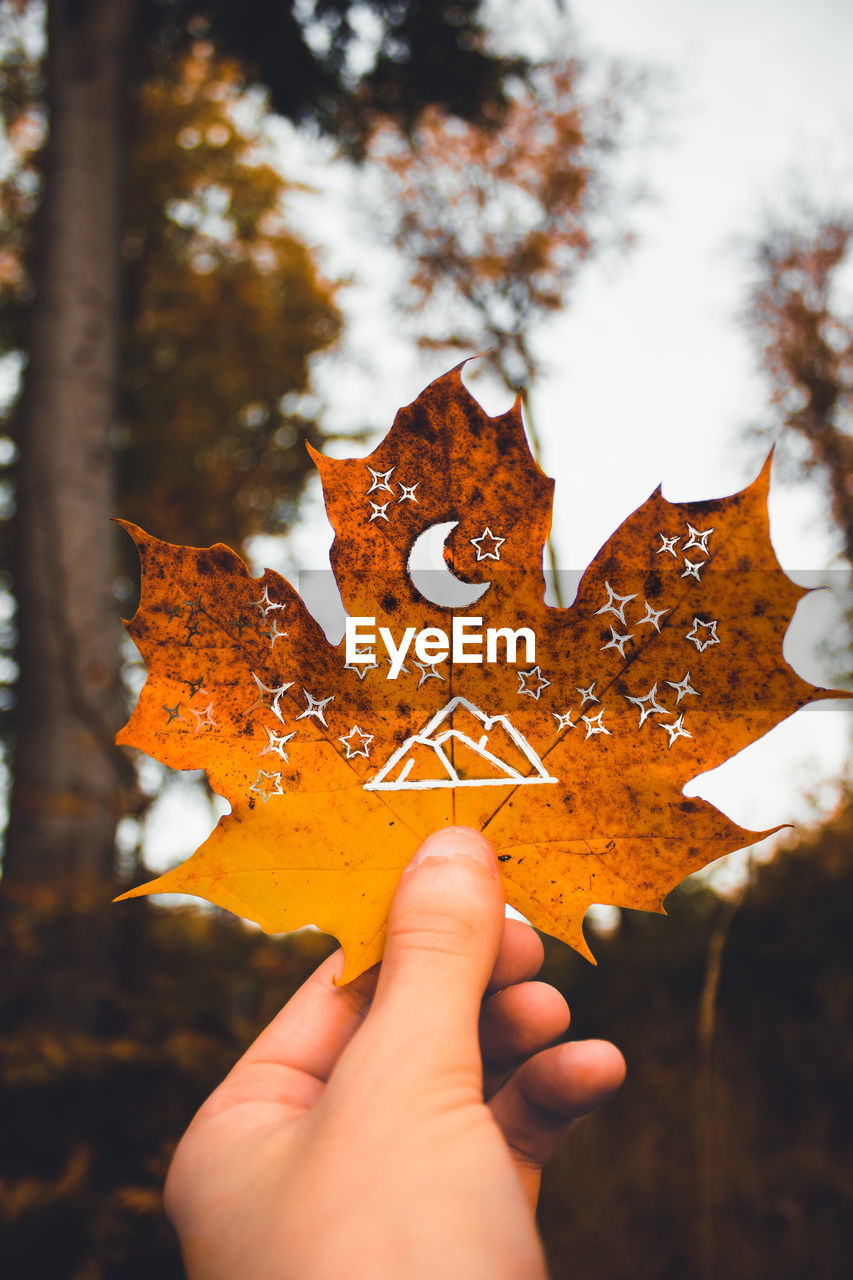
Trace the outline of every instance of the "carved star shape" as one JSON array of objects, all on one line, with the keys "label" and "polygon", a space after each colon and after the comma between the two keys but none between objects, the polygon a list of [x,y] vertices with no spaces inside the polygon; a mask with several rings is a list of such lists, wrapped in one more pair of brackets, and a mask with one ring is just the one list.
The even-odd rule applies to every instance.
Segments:
[{"label": "carved star shape", "polygon": [[[540,668],[537,664],[528,671],[519,670],[517,674],[519,678],[519,688],[516,692],[520,695],[527,694],[538,701],[544,688],[549,687],[551,682],[542,675]],[[527,681],[535,681],[535,687],[529,687]]]},{"label": "carved star shape", "polygon": [[285,638],[288,634],[287,632],[278,630],[277,621],[274,621],[272,626],[266,633],[270,638],[271,649],[272,647],[273,649],[275,641],[279,638]]},{"label": "carved star shape", "polygon": [[293,682],[289,682],[276,688],[267,687],[255,674],[251,673],[258,690],[258,694],[255,702],[247,707],[244,714],[249,714],[256,710],[272,710],[278,719],[284,722],[284,718],[279,708],[279,702],[284,693],[292,686]]},{"label": "carved star shape", "polygon": [[613,736],[610,732],[601,722],[605,708],[603,708],[593,716],[585,716],[581,717],[586,727],[586,741],[591,736],[598,734],[604,734],[608,736]]},{"label": "carved star shape", "polygon": [[686,557],[684,557],[684,570],[679,577],[684,578],[691,577],[698,581],[701,581],[700,574],[700,569],[707,561],[692,562]]},{"label": "carved star shape", "polygon": [[[281,774],[259,770],[258,778],[255,783],[250,786],[249,790],[258,794],[263,798],[264,805],[271,796],[285,794],[281,785]],[[271,785],[266,787],[264,780]]]},{"label": "carved star shape", "polygon": [[296,736],[296,731],[288,734],[280,735],[273,730],[266,728],[268,739],[268,744],[257,754],[260,756],[271,753],[276,754],[286,762],[289,762],[287,753],[283,749],[287,742]]},{"label": "carved star shape", "polygon": [[[410,673],[409,669],[404,666],[406,665],[400,665],[400,673],[408,674]],[[386,655],[385,660],[389,666],[394,665],[390,656]]]},{"label": "carved star shape", "polygon": [[367,494],[376,490],[384,490],[393,493],[392,485],[389,483],[391,475],[396,468],[392,467],[388,471],[382,472],[375,471],[368,466],[367,468],[372,478],[372,482]]},{"label": "carved star shape", "polygon": [[183,602],[190,608],[189,618],[192,618],[197,612],[201,611],[202,605],[202,598],[200,596],[193,600],[187,599]]},{"label": "carved star shape", "polygon": [[652,608],[648,601],[644,601],[646,611],[646,615],[640,619],[638,625],[648,623],[654,626],[656,632],[660,633],[660,627],[659,620],[665,613],[671,611],[667,608],[657,611]]},{"label": "carved star shape", "polygon": [[[721,643],[715,631],[718,624],[717,620],[706,623],[694,617],[692,630],[684,636],[695,645],[699,652],[702,652],[711,645]],[[699,628],[703,628],[708,635],[705,639],[700,638]]]},{"label": "carved star shape", "polygon": [[678,682],[664,681],[677,692],[677,696],[676,703],[679,704],[683,696],[688,695],[700,696],[699,691],[695,690],[690,684],[690,672],[689,669],[682,681]]},{"label": "carved star shape", "polygon": [[560,732],[565,729],[571,729],[576,727],[576,723],[571,720],[571,708],[568,712],[562,715],[559,713],[553,712],[551,713],[557,722],[557,731]]},{"label": "carved star shape", "polygon": [[656,549],[656,554],[667,553],[671,554],[675,558],[677,558],[676,546],[680,540],[679,536],[669,538],[661,533],[658,534],[661,539],[661,546]]},{"label": "carved star shape", "polygon": [[671,749],[674,743],[679,737],[692,738],[693,735],[683,728],[684,713],[681,713],[678,718],[673,724],[669,724],[658,722],[661,728],[665,730],[669,736],[668,748]]},{"label": "carved star shape", "polygon": [[170,708],[164,705],[163,705],[162,709],[167,712],[168,717],[167,724],[171,724],[173,719],[177,719],[185,723],[187,723],[184,717],[180,715],[180,709],[181,703],[179,702],[174,708]]},{"label": "carved star shape", "polygon": [[379,664],[375,661],[356,664],[354,663],[348,663],[344,664],[344,669],[353,671],[358,677],[360,681],[363,681],[366,675],[369,670],[377,668]]},{"label": "carved star shape", "polygon": [[374,735],[364,733],[358,726],[354,725],[348,735],[339,737],[338,741],[342,743],[346,750],[346,758],[350,759],[356,756],[362,756],[366,758],[369,756],[369,745],[373,740]]},{"label": "carved star shape", "polygon": [[178,605],[172,605],[167,613],[167,620],[171,621],[181,616],[181,607]]},{"label": "carved star shape", "polygon": [[257,608],[264,616],[271,611],[286,608],[285,604],[272,601],[269,595],[269,589],[266,584],[263,590],[261,599],[257,601],[251,602],[251,607]]},{"label": "carved star shape", "polygon": [[187,628],[187,631],[184,638],[184,643],[187,643],[190,639],[199,634],[200,630],[199,626],[194,622],[190,622]]},{"label": "carved star shape", "polygon": [[390,518],[387,514],[388,500],[383,504],[375,503],[371,501],[372,513],[369,518],[369,522],[381,518],[390,522]]},{"label": "carved star shape", "polygon": [[638,727],[642,728],[646,720],[653,714],[657,712],[669,714],[666,707],[659,704],[656,700],[657,682],[655,682],[646,696],[636,697],[625,695],[627,700],[637,706],[640,710],[640,715]]},{"label": "carved star shape", "polygon": [[308,706],[296,719],[300,719],[308,717],[313,717],[319,720],[324,726],[328,727],[324,714],[324,709],[326,705],[334,699],[335,695],[330,695],[323,699],[316,699],[303,687],[302,691],[308,701]]},{"label": "carved star shape", "polygon": [[428,678],[435,678],[441,680],[445,680],[444,676],[436,670],[436,662],[429,664],[419,662],[416,659],[413,664],[421,670],[421,676],[418,682],[418,689]]},{"label": "carved star shape", "polygon": [[689,537],[683,544],[682,550],[686,550],[694,547],[698,549],[705,555],[709,555],[707,544],[707,540],[714,531],[713,528],[701,532],[697,530],[688,522],[687,527]]},{"label": "carved star shape", "polygon": [[587,688],[581,687],[576,687],[577,691],[581,696],[581,707],[583,707],[587,701],[594,702],[601,701],[595,694],[594,696],[595,680]]},{"label": "carved star shape", "polygon": [[611,639],[605,644],[599,647],[602,651],[612,648],[617,648],[621,657],[625,658],[624,647],[633,638],[633,634],[618,635],[615,629],[611,626],[609,628],[611,635]]},{"label": "carved star shape", "polygon": [[199,692],[208,692],[202,688],[204,679],[200,678],[193,681],[186,681],[189,689],[189,697],[192,698]]},{"label": "carved star shape", "polygon": [[411,486],[407,486],[401,482],[397,483],[402,492],[398,502],[410,500],[418,504],[418,500],[415,494],[415,490],[419,485],[420,481]]},{"label": "carved star shape", "polygon": [[[609,582],[605,581],[605,587],[608,593],[608,599],[604,606],[595,611],[595,616],[608,612],[611,612],[618,617],[621,623],[625,625],[626,621],[624,610],[627,603],[636,598],[636,594],[621,596],[613,590]],[[617,605],[613,602],[619,602]]]},{"label": "carved star shape", "polygon": [[499,549],[507,539],[502,537],[498,537],[491,532],[490,528],[486,527],[483,533],[477,538],[470,539],[471,544],[475,546],[477,553],[477,561],[488,559],[500,561]]},{"label": "carved star shape", "polygon": [[214,702],[212,700],[202,712],[189,708],[190,714],[194,716],[197,722],[193,734],[195,737],[204,727],[219,728],[219,724],[214,720],[212,714]]}]

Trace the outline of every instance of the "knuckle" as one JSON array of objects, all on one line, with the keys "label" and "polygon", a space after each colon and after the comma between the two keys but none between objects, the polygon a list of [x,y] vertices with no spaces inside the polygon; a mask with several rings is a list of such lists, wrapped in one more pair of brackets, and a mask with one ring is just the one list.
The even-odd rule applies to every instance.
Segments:
[{"label": "knuckle", "polygon": [[451,907],[442,910],[414,909],[408,911],[396,921],[393,933],[393,947],[400,953],[414,952],[453,956],[469,953],[476,946],[480,933],[477,923],[464,913]]}]

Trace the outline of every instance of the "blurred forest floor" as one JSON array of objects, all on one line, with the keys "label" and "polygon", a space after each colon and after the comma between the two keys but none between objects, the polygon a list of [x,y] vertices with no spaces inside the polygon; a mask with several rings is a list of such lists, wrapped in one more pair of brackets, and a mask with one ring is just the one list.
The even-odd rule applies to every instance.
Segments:
[{"label": "blurred forest floor", "polygon": [[[750,889],[735,907],[690,881],[668,899],[669,917],[624,912],[619,930],[594,941],[598,968],[548,938],[545,976],[564,991],[573,1009],[573,1037],[609,1037],[622,1047],[629,1064],[628,1082],[614,1102],[576,1127],[546,1173],[539,1213],[554,1280],[667,1280],[686,1277],[764,1280],[832,1280],[847,1275],[853,1242],[853,1072],[850,901],[853,890],[853,799],[832,822],[756,870]],[[334,944],[311,930],[274,940],[218,913],[164,911],[144,902],[61,910],[47,898],[11,916],[0,943],[2,1062],[0,1129],[0,1248],[5,1275],[74,1280],[169,1280],[183,1275],[174,1237],[160,1210],[161,1189],[172,1147],[195,1109],[251,1039]],[[89,992],[88,1033],[81,1033],[67,960],[83,935],[103,959],[101,989]]]}]

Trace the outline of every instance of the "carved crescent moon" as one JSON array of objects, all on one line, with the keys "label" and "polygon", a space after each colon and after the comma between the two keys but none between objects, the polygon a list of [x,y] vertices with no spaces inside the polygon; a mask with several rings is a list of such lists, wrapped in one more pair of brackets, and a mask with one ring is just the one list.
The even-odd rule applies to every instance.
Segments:
[{"label": "carved crescent moon", "polygon": [[409,576],[416,590],[427,600],[442,607],[465,608],[478,601],[491,585],[490,581],[482,583],[467,583],[455,576],[442,555],[447,537],[459,521],[448,521],[431,525],[418,536],[412,546],[407,565]]}]

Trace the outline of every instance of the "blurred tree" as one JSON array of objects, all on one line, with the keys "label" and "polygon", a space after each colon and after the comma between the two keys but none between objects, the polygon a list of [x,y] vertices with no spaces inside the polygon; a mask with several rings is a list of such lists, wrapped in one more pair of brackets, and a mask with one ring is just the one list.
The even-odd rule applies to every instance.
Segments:
[{"label": "blurred tree", "polygon": [[[298,407],[310,385],[310,358],[337,338],[341,323],[332,286],[320,279],[310,250],[288,230],[284,211],[290,186],[264,155],[263,114],[239,89],[240,74],[233,61],[216,57],[209,42],[195,41],[171,71],[142,84],[132,103],[133,120],[125,186],[122,249],[124,263],[117,421],[110,438],[119,462],[117,503],[121,513],[171,541],[225,540],[240,549],[251,534],[287,522],[310,467],[303,441],[318,442],[321,428]],[[39,156],[45,133],[37,60],[27,58],[21,46],[8,45],[2,80],[2,119],[8,146],[7,171],[0,183],[0,220],[6,248],[0,261],[0,296],[4,304],[0,355],[20,354],[26,343],[27,304],[32,295],[27,242],[40,181]]]},{"label": "blurred tree", "polygon": [[[496,123],[505,103],[505,81],[524,66],[487,53],[476,0],[317,0],[312,7],[297,0],[191,3],[181,0],[48,0],[47,13],[46,105],[49,128],[41,163],[42,182],[33,260],[25,390],[17,416],[17,513],[15,531],[20,676],[15,721],[14,778],[2,885],[7,898],[45,881],[58,886],[111,875],[116,822],[134,785],[132,771],[112,740],[122,716],[117,627],[111,595],[112,555],[105,522],[115,509],[113,459],[116,427],[125,439],[134,477],[155,455],[141,439],[142,385],[128,386],[120,418],[117,380],[121,306],[121,176],[129,161],[126,89],[136,81],[155,102],[157,78],[170,75],[203,29],[216,47],[238,57],[231,81],[266,86],[272,107],[293,120],[313,120],[358,155],[370,125],[386,114],[408,128],[428,103]],[[229,468],[252,470],[254,492],[234,517],[249,532],[292,434],[306,434],[309,427],[273,400],[266,374],[218,445],[203,445],[198,436],[205,408],[228,381],[226,373],[204,388],[197,334],[180,333],[179,291],[193,274],[193,292],[206,306],[219,307],[254,293],[254,306],[274,322],[283,304],[271,284],[273,269],[284,270],[281,292],[306,279],[304,252],[281,226],[262,225],[276,199],[274,184],[259,182],[254,212],[239,203],[249,195],[248,181],[208,182],[205,208],[199,187],[181,190],[180,186],[165,211],[175,251],[181,243],[183,277],[170,275],[143,220],[124,241],[144,321],[128,346],[130,362],[150,353],[167,364],[179,357],[177,337],[187,342],[186,384],[175,411],[182,425],[184,458],[202,463],[203,482],[190,481],[188,464],[156,495],[163,515],[178,524],[181,504],[201,488],[221,507],[233,495]],[[215,244],[224,195],[231,204],[230,249]],[[231,411],[249,388],[242,369],[227,399]],[[227,319],[213,312],[206,319],[221,348]],[[211,163],[218,144],[207,128],[197,144]],[[228,258],[231,271],[229,285],[211,279]],[[331,337],[309,331],[305,353]],[[264,329],[260,321],[241,337],[247,347]],[[17,0],[9,9],[34,11],[36,0]],[[263,359],[268,366],[273,339],[264,334]],[[252,215],[266,245],[250,229]]]},{"label": "blurred tree", "polygon": [[29,52],[24,41],[23,23],[18,15],[8,8],[0,11],[0,141],[0,266],[0,358],[21,350],[26,328],[23,317],[31,292],[28,267],[33,216],[37,207],[40,178],[39,156],[44,140],[44,89],[41,60]]},{"label": "blurred tree", "polygon": [[830,491],[833,515],[843,536],[845,557],[853,565],[853,313],[846,311],[838,295],[844,269],[849,269],[853,244],[853,218],[848,214],[823,214],[810,209],[798,217],[773,222],[755,249],[756,278],[746,313],[773,388],[773,402],[782,425],[805,445],[804,462],[807,470],[819,470]]},{"label": "blurred tree", "polygon": [[210,43],[197,41],[181,56],[178,73],[145,81],[135,99],[122,248],[126,268],[119,391],[119,489],[121,513],[169,541],[198,545],[223,540],[240,550],[250,535],[289,524],[298,493],[312,468],[303,442],[319,443],[320,425],[298,405],[310,388],[310,359],[334,341],[342,325],[332,287],[319,278],[310,250],[288,230],[284,212],[289,187],[278,170],[263,158],[260,118],[248,123],[249,105],[239,88],[240,73],[233,61],[216,57]]},{"label": "blurred tree", "polygon": [[140,49],[144,66],[171,65],[173,58],[203,28],[218,49],[234,56],[243,68],[245,83],[265,87],[272,111],[295,122],[311,122],[343,144],[355,158],[363,157],[366,138],[377,121],[389,119],[408,130],[430,104],[468,121],[492,127],[501,120],[507,104],[507,84],[527,71],[525,59],[500,56],[489,48],[486,28],[481,18],[482,0],[242,0],[238,6],[230,0],[138,0]]},{"label": "blurred tree", "polygon": [[416,318],[420,344],[426,347],[471,352],[488,347],[497,372],[508,389],[519,389],[534,379],[537,365],[530,341],[536,322],[562,308],[578,270],[597,246],[593,223],[604,199],[604,154],[617,149],[625,107],[639,96],[639,86],[612,86],[609,94],[597,100],[580,89],[580,66],[572,61],[541,64],[514,86],[500,131],[485,130],[432,107],[409,133],[386,121],[373,130],[368,151],[383,180],[388,235],[406,263],[409,279],[400,300],[404,312]]},{"label": "blurred tree", "polygon": [[[540,462],[541,447],[528,395],[538,367],[531,340],[538,323],[563,308],[578,270],[600,246],[595,224],[608,200],[606,158],[620,149],[627,110],[647,97],[644,76],[615,76],[606,91],[597,95],[581,87],[581,65],[573,60],[539,64],[512,87],[500,130],[492,131],[453,117],[438,107],[428,109],[413,128],[404,129],[391,120],[380,123],[369,136],[368,153],[379,173],[384,193],[385,232],[406,263],[408,280],[399,300],[403,311],[415,324],[421,346],[470,354],[488,349],[490,361],[505,386],[523,397],[534,456]],[[562,604],[555,549],[549,537],[548,548],[556,604]]]},{"label": "blurred tree", "polygon": [[112,742],[123,709],[118,660],[120,636],[112,590],[112,542],[103,530],[114,505],[111,435],[115,422],[115,377],[120,304],[119,201],[124,86],[134,5],[132,0],[57,0],[48,7],[47,111],[50,124],[38,217],[24,395],[18,412],[14,581],[18,606],[19,686],[14,730],[15,771],[2,885],[6,894],[44,879],[65,883],[110,875],[115,827],[133,777],[130,765]]}]

